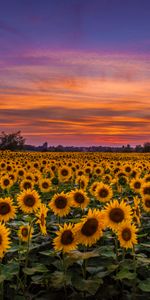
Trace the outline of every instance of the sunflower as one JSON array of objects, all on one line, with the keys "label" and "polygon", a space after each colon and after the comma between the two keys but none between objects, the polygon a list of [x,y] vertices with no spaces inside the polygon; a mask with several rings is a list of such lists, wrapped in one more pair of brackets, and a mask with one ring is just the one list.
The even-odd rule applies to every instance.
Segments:
[{"label": "sunflower", "polygon": [[146,175],[144,177],[144,182],[150,182],[150,174]]},{"label": "sunflower", "polygon": [[137,244],[137,234],[136,236],[137,229],[135,225],[130,223],[131,222],[123,221],[120,225],[117,231],[118,239],[120,243],[120,246],[127,249],[129,248],[133,248],[134,245]]},{"label": "sunflower", "polygon": [[130,183],[130,187],[136,192],[140,192],[141,187],[143,182],[143,181],[144,180],[135,178],[133,179],[132,179]]},{"label": "sunflower", "polygon": [[41,204],[39,209],[36,213],[36,216],[38,219],[36,223],[39,224],[41,232],[43,235],[47,235],[46,224],[46,216],[47,218],[48,209],[45,204]]},{"label": "sunflower", "polygon": [[107,204],[105,210],[105,218],[107,226],[113,230],[117,230],[120,225],[123,221],[127,221],[131,222],[132,216],[131,218],[132,211],[130,205],[128,205],[124,202],[126,201],[121,201],[121,203],[118,202],[118,200],[114,200]]},{"label": "sunflower", "polygon": [[41,192],[46,193],[50,191],[51,187],[51,180],[48,178],[43,178],[39,180],[39,187]]},{"label": "sunflower", "polygon": [[28,242],[28,239],[29,241],[32,237],[33,233],[33,227],[32,227],[28,225],[24,225],[20,226],[20,227],[18,231],[18,236],[21,241]]},{"label": "sunflower", "polygon": [[89,180],[87,177],[88,176],[83,175],[82,176],[78,176],[75,181],[76,184],[79,185],[80,188],[84,190],[87,188]]},{"label": "sunflower", "polygon": [[72,173],[72,169],[71,168],[67,166],[64,166],[58,169],[58,177],[60,181],[65,182],[69,181],[70,177],[71,179]]},{"label": "sunflower", "polygon": [[93,211],[90,209],[89,208],[88,214],[84,217],[82,218],[80,223],[76,224],[75,227],[76,227],[79,240],[79,244],[80,243],[87,246],[89,245],[90,246],[93,244],[102,237],[103,233],[102,231],[104,228],[105,227],[104,214],[102,211],[95,209]]},{"label": "sunflower", "polygon": [[66,195],[64,192],[60,192],[62,193],[56,194],[54,195],[49,203],[49,207],[50,207],[54,214],[60,216],[60,217],[65,216],[69,213],[71,208],[71,204],[72,204],[67,193]]},{"label": "sunflower", "polygon": [[10,231],[9,229],[5,227],[5,225],[0,223],[0,258],[3,258],[4,255],[10,247],[10,241],[9,234],[10,236]]},{"label": "sunflower", "polygon": [[69,193],[69,198],[71,199],[72,203],[73,206],[76,207],[80,207],[82,209],[86,208],[88,205],[90,200],[86,193],[86,192],[81,189],[77,189],[72,191]]},{"label": "sunflower", "polygon": [[146,196],[150,196],[150,182],[146,183],[144,183],[141,188],[141,191],[140,189],[141,196],[145,197]]},{"label": "sunflower", "polygon": [[133,222],[139,225],[141,224],[140,220],[141,216],[140,207],[140,201],[136,196],[134,199],[134,206],[132,208],[133,214],[132,218]]},{"label": "sunflower", "polygon": [[6,175],[2,177],[0,181],[0,185],[3,190],[6,190],[4,189],[8,190],[12,187],[13,183],[13,179],[12,181],[9,176]]},{"label": "sunflower", "polygon": [[30,180],[25,179],[21,181],[20,185],[20,189],[22,190],[33,189],[34,185],[34,182]]},{"label": "sunflower", "polygon": [[16,208],[13,204],[13,201],[9,198],[11,197],[6,197],[8,198],[0,198],[0,222],[2,221],[6,222],[10,220],[10,219],[14,219],[15,217],[16,212]]},{"label": "sunflower", "polygon": [[25,174],[25,170],[23,168],[19,168],[17,171],[17,175],[19,178],[23,178]]},{"label": "sunflower", "polygon": [[143,197],[142,200],[142,204],[143,208],[146,212],[150,212],[150,195]]},{"label": "sunflower", "polygon": [[61,226],[60,225],[59,231],[56,232],[57,236],[58,237],[55,237],[53,241],[54,247],[55,250],[58,251],[69,252],[76,249],[77,247],[78,240],[75,226],[72,225],[74,224],[67,224],[65,223],[63,227]]},{"label": "sunflower", "polygon": [[101,183],[98,184],[95,191],[95,196],[97,199],[98,200],[102,202],[106,202],[110,200],[111,199],[113,195],[112,188],[108,185],[105,184],[101,182]]},{"label": "sunflower", "polygon": [[27,190],[22,191],[17,198],[18,205],[21,209],[23,212],[28,213],[33,213],[40,205],[40,197],[36,190],[27,189]]},{"label": "sunflower", "polygon": [[93,196],[95,196],[95,193],[96,189],[100,182],[98,181],[94,181],[91,185],[89,189],[90,194]]}]

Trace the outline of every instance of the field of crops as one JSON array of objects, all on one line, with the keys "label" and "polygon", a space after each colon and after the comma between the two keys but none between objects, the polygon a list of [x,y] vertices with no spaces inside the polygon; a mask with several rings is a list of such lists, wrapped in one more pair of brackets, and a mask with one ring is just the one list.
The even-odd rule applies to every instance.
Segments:
[{"label": "field of crops", "polygon": [[129,300],[148,299],[150,294],[150,261],[149,257],[150,245],[150,154],[75,153],[52,153],[16,152],[2,151],[0,155],[0,288],[0,299],[13,300],[52,299],[74,299]]}]

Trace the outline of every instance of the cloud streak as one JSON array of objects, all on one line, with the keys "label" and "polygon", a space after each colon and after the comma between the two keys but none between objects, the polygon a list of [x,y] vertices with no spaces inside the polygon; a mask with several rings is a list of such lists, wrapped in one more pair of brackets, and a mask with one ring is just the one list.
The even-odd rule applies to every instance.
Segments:
[{"label": "cloud streak", "polygon": [[14,56],[4,58],[0,72],[0,122],[1,130],[12,131],[12,125],[14,129],[20,129],[26,137],[28,141],[35,143],[47,140],[49,143],[60,144],[100,144],[119,144],[130,142],[134,144],[147,141],[150,133],[150,87],[150,79],[149,57],[125,54],[116,55],[113,53],[107,54],[90,52],[56,51],[40,50],[33,52],[30,48],[19,56]]}]

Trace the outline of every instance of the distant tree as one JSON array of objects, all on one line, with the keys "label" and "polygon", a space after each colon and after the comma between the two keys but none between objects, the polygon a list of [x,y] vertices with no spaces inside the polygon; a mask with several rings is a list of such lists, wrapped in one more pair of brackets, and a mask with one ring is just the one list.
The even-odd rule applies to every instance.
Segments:
[{"label": "distant tree", "polygon": [[21,135],[21,131],[20,131],[13,133],[7,134],[3,131],[1,135],[0,136],[0,149],[3,150],[11,150],[13,151],[18,150],[22,150],[24,146],[25,140]]},{"label": "distant tree", "polygon": [[144,142],[143,152],[150,152],[150,142],[146,142],[145,144]]},{"label": "distant tree", "polygon": [[135,150],[135,151],[139,153],[143,152],[143,147],[140,145],[136,145]]}]

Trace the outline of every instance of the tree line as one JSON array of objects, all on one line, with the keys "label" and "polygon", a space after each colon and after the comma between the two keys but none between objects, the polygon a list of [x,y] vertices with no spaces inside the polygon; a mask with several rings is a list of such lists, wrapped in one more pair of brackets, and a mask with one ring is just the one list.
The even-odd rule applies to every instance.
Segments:
[{"label": "tree line", "polygon": [[21,135],[21,131],[19,131],[12,133],[6,133],[3,131],[0,136],[0,150],[21,151],[25,150],[30,151],[44,151],[63,152],[67,151],[71,152],[75,151],[90,152],[123,152],[130,153],[128,152],[149,153],[150,151],[150,142],[145,142],[143,146],[141,145],[136,145],[135,147],[131,147],[129,144],[125,146],[119,147],[96,146],[84,147],[66,146],[66,147],[61,145],[48,147],[48,143],[46,141],[42,146],[38,146],[26,145],[25,142],[25,138]]}]

